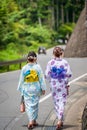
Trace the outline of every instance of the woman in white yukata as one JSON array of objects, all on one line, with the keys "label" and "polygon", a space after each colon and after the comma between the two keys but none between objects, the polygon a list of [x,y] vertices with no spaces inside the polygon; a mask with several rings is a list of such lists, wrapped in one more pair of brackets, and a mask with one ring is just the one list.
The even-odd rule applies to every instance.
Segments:
[{"label": "woman in white yukata", "polygon": [[36,120],[38,116],[38,106],[41,93],[42,94],[44,95],[45,94],[46,86],[46,85],[43,72],[39,64],[36,63],[37,57],[36,53],[32,51],[30,52],[29,53],[27,59],[28,59],[28,63],[22,68],[21,72],[18,86],[18,90],[20,91],[22,96],[24,97],[24,101],[26,109],[27,114],[29,119],[28,128],[28,129],[32,129],[39,124],[36,121]]},{"label": "woman in white yukata", "polygon": [[50,86],[52,94],[54,105],[56,113],[58,120],[56,128],[56,130],[62,129],[61,128],[63,125],[64,108],[64,107],[66,103],[67,93],[67,91],[68,81],[72,74],[71,69],[70,71],[70,67],[67,61],[64,59],[62,57],[63,52],[61,48],[59,47],[55,47],[53,50],[53,52],[54,58],[49,61],[46,68],[45,74],[45,78],[49,81],[51,86]]}]

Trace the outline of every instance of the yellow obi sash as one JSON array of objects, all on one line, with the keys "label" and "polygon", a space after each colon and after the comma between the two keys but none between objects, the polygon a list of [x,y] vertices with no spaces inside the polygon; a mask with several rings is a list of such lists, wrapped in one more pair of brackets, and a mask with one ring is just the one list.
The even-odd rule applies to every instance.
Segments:
[{"label": "yellow obi sash", "polygon": [[37,70],[29,70],[27,74],[25,76],[24,81],[28,83],[29,82],[34,82],[39,81],[38,75],[36,71]]}]

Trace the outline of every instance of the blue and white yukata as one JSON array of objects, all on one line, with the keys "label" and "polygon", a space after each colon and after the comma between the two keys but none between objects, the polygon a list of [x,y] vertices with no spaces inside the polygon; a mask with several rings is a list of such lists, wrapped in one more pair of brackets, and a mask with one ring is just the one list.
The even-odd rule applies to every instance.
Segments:
[{"label": "blue and white yukata", "polygon": [[64,112],[64,107],[66,103],[67,94],[67,90],[66,87],[68,83],[69,78],[71,77],[72,73],[70,69],[70,67],[68,63],[65,59],[59,58],[55,58],[51,59],[48,63],[46,68],[45,75],[46,79],[50,82],[50,87],[52,94],[54,105],[56,112],[57,118],[62,121],[63,120]]},{"label": "blue and white yukata", "polygon": [[38,105],[41,93],[42,90],[46,90],[46,85],[42,69],[41,69],[40,65],[35,63],[31,64],[28,63],[28,64],[23,67],[21,71],[19,82],[18,87],[18,89],[24,97],[24,99],[26,110],[29,120],[29,121],[36,120],[38,116]]}]

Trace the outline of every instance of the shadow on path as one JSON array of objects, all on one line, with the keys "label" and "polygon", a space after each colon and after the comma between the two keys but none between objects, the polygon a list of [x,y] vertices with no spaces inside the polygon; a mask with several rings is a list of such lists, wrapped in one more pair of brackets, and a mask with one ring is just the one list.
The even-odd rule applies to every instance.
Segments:
[{"label": "shadow on path", "polygon": [[[40,129],[41,127],[41,130],[55,130],[56,128],[56,126],[48,125],[39,124],[38,126],[33,129],[38,129],[39,128]],[[72,127],[76,127],[76,125],[71,125],[65,124],[67,125],[63,125],[65,126],[61,129],[67,129]],[[27,125],[22,125],[22,127],[27,127]]]}]

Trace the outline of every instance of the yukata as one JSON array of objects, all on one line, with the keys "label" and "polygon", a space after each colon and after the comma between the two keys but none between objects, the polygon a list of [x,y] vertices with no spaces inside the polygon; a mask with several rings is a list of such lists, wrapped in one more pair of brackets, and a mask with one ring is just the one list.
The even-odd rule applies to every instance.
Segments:
[{"label": "yukata", "polygon": [[64,112],[64,107],[66,103],[67,94],[67,90],[66,87],[68,83],[69,78],[71,77],[72,73],[70,69],[70,67],[68,63],[65,59],[59,58],[55,58],[53,59],[52,59],[48,62],[45,73],[45,77],[50,83],[50,87],[52,94],[52,96],[53,100],[56,113],[57,117],[59,120],[63,120]]},{"label": "yukata", "polygon": [[35,64],[28,64],[23,67],[21,71],[19,82],[18,86],[18,90],[20,91],[22,96],[24,96],[24,100],[27,114],[29,119],[29,121],[36,120],[38,116],[38,105],[41,93],[41,91],[46,89],[46,86],[44,77],[43,72],[39,64],[33,63]]}]

